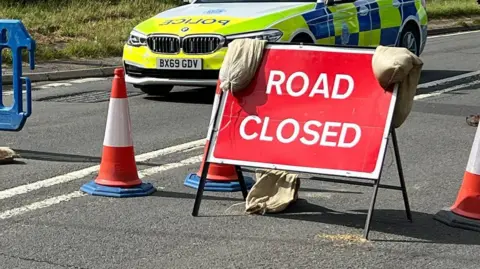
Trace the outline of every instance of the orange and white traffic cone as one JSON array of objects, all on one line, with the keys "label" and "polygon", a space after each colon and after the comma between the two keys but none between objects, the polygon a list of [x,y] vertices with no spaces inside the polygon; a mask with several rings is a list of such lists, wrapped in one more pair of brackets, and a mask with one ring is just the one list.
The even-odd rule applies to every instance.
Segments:
[{"label": "orange and white traffic cone", "polygon": [[455,202],[451,207],[440,210],[433,218],[449,226],[478,231],[480,231],[480,125],[477,129],[467,165],[464,175],[462,183]]},{"label": "orange and white traffic cone", "polygon": [[114,76],[112,84],[111,96],[109,106],[103,145],[103,152],[98,176],[95,180],[85,184],[80,189],[89,194],[93,195],[117,197],[132,197],[149,195],[157,190],[149,183],[142,183],[139,177],[136,164],[133,144],[126,86],[124,78],[124,72],[122,68],[117,68],[114,72]]},{"label": "orange and white traffic cone", "polygon": [[[235,166],[233,165],[210,163],[208,171],[204,191],[232,192],[241,191],[241,187]],[[207,140],[204,149],[204,154],[201,166],[197,172],[188,174],[184,182],[185,186],[198,189],[200,182],[201,175],[205,162],[207,150],[209,146],[208,134],[207,133]],[[215,96],[209,127],[208,133],[212,131],[214,115],[217,111],[220,100],[220,89],[217,83],[217,90]],[[256,183],[251,177],[244,176],[244,180],[248,191]]]}]

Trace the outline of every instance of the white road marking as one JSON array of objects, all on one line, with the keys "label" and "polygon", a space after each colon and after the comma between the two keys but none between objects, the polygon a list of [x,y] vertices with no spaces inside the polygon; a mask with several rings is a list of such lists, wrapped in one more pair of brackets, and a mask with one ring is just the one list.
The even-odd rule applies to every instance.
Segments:
[{"label": "white road marking", "polygon": [[[64,202],[77,198],[83,197],[89,195],[80,191],[75,191],[68,194],[61,195],[20,207],[5,211],[0,213],[0,219],[6,219],[14,217],[25,213],[44,208]],[[141,179],[154,174],[173,169],[201,162],[202,160],[203,154],[197,156],[191,157],[175,163],[170,163],[159,166],[153,167],[139,171],[139,178]],[[154,186],[158,189],[165,189],[162,187],[158,187]]]},{"label": "white road marking", "polygon": [[84,192],[76,191],[69,194],[62,195],[60,196],[54,197],[38,202],[33,203],[25,206],[20,207],[5,211],[1,213],[0,214],[0,219],[6,219],[19,215],[35,210],[48,207],[62,202],[71,200],[72,199],[80,197],[85,196]]},{"label": "white road marking", "polygon": [[451,87],[437,91],[436,91],[429,93],[417,95],[414,98],[414,100],[419,100],[431,97],[436,96],[449,92],[453,91],[466,87],[474,86],[475,85],[480,85],[480,81],[473,81],[473,82],[462,84]]},{"label": "white road marking", "polygon": [[[78,84],[90,82],[103,81],[110,79],[108,77],[102,78],[93,77],[91,78],[87,78],[72,80],[67,83],[68,82],[63,82],[51,83],[39,86],[37,86],[37,83],[32,83],[32,88],[39,89],[46,89],[60,87],[66,87],[73,86],[73,84],[71,83]],[[13,91],[7,91],[2,94],[4,96],[9,96],[13,95]],[[26,92],[24,89],[23,93],[25,94]]]},{"label": "white road marking", "polygon": [[136,156],[136,161],[138,162],[142,162],[158,157],[163,156],[181,151],[187,150],[193,148],[200,148],[204,146],[206,141],[206,138],[194,141],[170,147],[146,153]]},{"label": "white road marking", "polygon": [[156,166],[139,171],[139,177],[142,178],[168,170],[197,163],[201,163],[203,158],[203,154],[201,154],[181,161],[176,163],[172,163],[166,164],[160,166]]},{"label": "white road marking", "polygon": [[0,191],[0,200],[27,193],[36,190],[43,188],[48,187],[59,184],[65,183],[81,178],[85,177],[93,173],[98,171],[99,165],[90,167],[69,173],[51,178],[24,185],[23,185]]},{"label": "white road marking", "polygon": [[65,83],[61,82],[63,83],[54,83],[46,84],[41,86],[37,86],[36,88],[41,89],[45,89],[59,87],[65,87],[72,86],[72,84],[70,83]]},{"label": "white road marking", "polygon": [[182,153],[187,153],[192,151],[197,150],[204,147],[204,145],[200,145],[202,146],[194,147],[187,149],[183,150]]},{"label": "white road marking", "polygon": [[471,72],[455,76],[429,82],[418,85],[417,89],[421,89],[433,87],[438,86],[458,80],[480,75],[480,71],[475,71]]},{"label": "white road marking", "polygon": [[[0,192],[0,200],[27,193],[36,190],[43,188],[48,187],[59,184],[65,183],[85,177],[98,171],[100,165],[96,165],[68,173],[47,179],[24,185],[19,186],[1,191]],[[158,157],[182,151],[193,147],[197,147],[201,146],[205,143],[205,139],[200,139],[202,140],[198,140],[174,146],[138,155],[135,158],[137,162],[142,162]]]},{"label": "white road marking", "polygon": [[475,30],[473,31],[467,31],[454,33],[439,35],[431,36],[427,37],[427,39],[431,39],[443,37],[446,37],[460,35],[471,34],[476,33],[480,33],[480,30]]},{"label": "white road marking", "polygon": [[82,83],[93,82],[100,81],[104,81],[110,78],[104,77],[106,78],[98,77],[93,77],[91,78],[87,78],[71,80],[70,83],[80,84]]}]

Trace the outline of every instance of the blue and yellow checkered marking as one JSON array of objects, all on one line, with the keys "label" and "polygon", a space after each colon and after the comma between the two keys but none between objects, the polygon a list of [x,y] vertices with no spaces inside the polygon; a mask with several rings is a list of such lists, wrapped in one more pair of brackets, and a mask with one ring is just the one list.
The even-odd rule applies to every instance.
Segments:
[{"label": "blue and yellow checkered marking", "polygon": [[357,15],[359,27],[360,32],[369,31],[371,30],[370,21],[370,12],[363,16],[359,15],[360,12],[362,7],[369,9],[368,1],[364,0],[359,0],[355,2],[354,3],[354,4],[357,10]]},{"label": "blue and yellow checkered marking", "polygon": [[310,12],[303,14],[303,17],[308,25],[310,30],[316,39],[320,39],[327,38],[335,34],[333,32],[334,27],[333,20],[333,16],[329,10],[324,8],[326,7],[322,4],[317,4],[314,10]]},{"label": "blue and yellow checkered marking", "polygon": [[[351,33],[348,38],[348,41],[344,44],[347,45],[358,45],[359,43],[359,33]],[[335,36],[335,43],[338,44],[343,44],[342,41],[342,37],[340,36]]]},{"label": "blue and yellow checkered marking", "polygon": [[400,0],[398,1],[402,3],[401,7],[402,21],[405,21],[408,17],[413,15],[414,16],[418,19],[417,8],[415,4],[415,1],[411,0]]},{"label": "blue and yellow checkered marking", "polygon": [[372,20],[372,28],[373,30],[382,28],[381,27],[381,20],[379,12],[378,13],[379,6],[377,2],[371,2],[369,3],[371,22]]},{"label": "blue and yellow checkered marking", "polygon": [[[322,3],[317,4],[315,9],[302,15],[311,31],[319,43],[332,44],[342,44],[342,29],[344,21],[348,27],[348,39],[346,44],[351,45],[374,46],[379,45],[396,45],[401,26],[406,19],[410,16],[414,16],[419,19],[417,4],[414,0],[397,0],[400,5],[396,8],[391,0],[359,0],[353,3],[339,4],[331,7],[327,7]],[[369,11],[367,15],[360,15],[361,8],[367,7]],[[350,16],[355,12],[355,16]]]}]

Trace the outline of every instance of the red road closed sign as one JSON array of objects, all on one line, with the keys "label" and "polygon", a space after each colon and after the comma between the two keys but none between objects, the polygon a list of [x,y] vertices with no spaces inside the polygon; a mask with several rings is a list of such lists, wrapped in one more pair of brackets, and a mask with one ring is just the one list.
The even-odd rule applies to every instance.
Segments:
[{"label": "red road closed sign", "polygon": [[263,60],[253,81],[241,95],[228,93],[222,95],[218,110],[218,114],[211,142],[211,148],[207,161],[217,163],[297,171],[301,172],[369,178],[378,178],[381,169],[395,103],[396,89],[387,92],[380,86],[373,73],[372,66],[373,49],[334,48],[317,46],[269,45],[265,50]]}]

